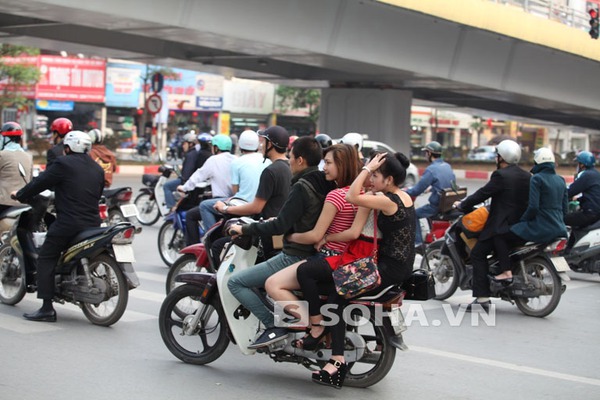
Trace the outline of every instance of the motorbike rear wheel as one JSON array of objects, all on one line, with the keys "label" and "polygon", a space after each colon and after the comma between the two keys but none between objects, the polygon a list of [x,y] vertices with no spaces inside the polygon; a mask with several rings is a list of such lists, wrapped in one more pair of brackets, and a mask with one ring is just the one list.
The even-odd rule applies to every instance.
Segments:
[{"label": "motorbike rear wheel", "polygon": [[208,266],[196,266],[196,256],[192,254],[184,254],[179,257],[173,264],[169,270],[166,280],[166,294],[168,294],[176,287],[182,284],[175,282],[175,277],[181,273],[194,272],[215,272]]},{"label": "motorbike rear wheel", "polygon": [[441,252],[443,244],[443,240],[439,240],[428,245],[422,263],[422,268],[432,272],[435,283],[435,295],[434,299],[439,300],[444,300],[452,296],[455,292],[458,286],[458,281],[459,281],[454,263],[449,257],[442,254]]},{"label": "motorbike rear wheel", "polygon": [[550,294],[541,296],[528,298],[520,297],[514,299],[519,310],[524,314],[528,316],[539,317],[545,317],[554,311],[558,305],[562,294],[561,280],[554,268],[550,266],[550,262],[544,258],[540,257],[536,257],[525,261],[524,266],[518,270],[518,275],[526,282],[533,280],[536,289],[544,290]]},{"label": "motorbike rear wheel", "polygon": [[117,322],[122,316],[126,309],[128,301],[128,286],[126,278],[123,272],[113,258],[105,254],[102,254],[90,260],[89,265],[90,274],[94,277],[105,281],[107,286],[107,294],[108,298],[104,301],[96,304],[86,303],[81,304],[82,310],[87,319],[94,324],[102,326],[109,326]]},{"label": "motorbike rear wheel", "polygon": [[138,210],[138,214],[137,218],[141,225],[149,226],[157,222],[160,217],[160,211],[157,203],[155,199],[152,199],[150,194],[145,192],[140,194],[135,198],[134,203]]},{"label": "motorbike rear wheel", "polygon": [[[201,304],[198,299],[202,291],[201,287],[187,284],[174,288],[165,299],[161,307],[158,320],[161,336],[165,344],[171,353],[181,360],[187,363],[199,365],[207,364],[216,360],[224,353],[229,343],[229,339],[227,335],[227,325],[225,315],[217,295],[213,296],[209,304]],[[193,305],[182,319],[175,310],[184,308],[178,306],[182,302]],[[196,325],[193,325],[194,315],[196,311],[202,312],[202,316]]]},{"label": "motorbike rear wheel", "polygon": [[183,232],[175,227],[172,219],[164,222],[159,231],[158,236],[158,247],[161,258],[166,265],[170,268],[179,256],[179,251],[185,247],[185,237]]},{"label": "motorbike rear wheel", "polygon": [[20,302],[26,294],[26,287],[24,266],[20,264],[20,262],[13,248],[7,243],[0,246],[0,300],[3,304],[14,305]]}]

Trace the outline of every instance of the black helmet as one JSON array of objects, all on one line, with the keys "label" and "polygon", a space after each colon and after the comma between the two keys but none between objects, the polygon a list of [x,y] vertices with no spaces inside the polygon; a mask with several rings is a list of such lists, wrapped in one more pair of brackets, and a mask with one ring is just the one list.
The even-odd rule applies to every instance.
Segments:
[{"label": "black helmet", "polygon": [[331,137],[326,134],[322,133],[315,136],[315,139],[321,146],[324,149],[331,146],[333,143]]},{"label": "black helmet", "polygon": [[289,135],[286,129],[280,126],[275,125],[270,127],[263,131],[257,131],[258,135],[264,137],[267,141],[271,142],[278,152],[283,153],[285,152],[288,146],[289,142]]},{"label": "black helmet", "polygon": [[422,147],[422,151],[429,151],[431,154],[436,155],[441,155],[443,149],[440,143],[436,141],[433,141],[429,143],[423,148]]},{"label": "black helmet", "polygon": [[14,136],[21,137],[23,133],[21,126],[18,123],[14,122],[5,122],[7,123],[3,124],[0,131],[2,136]]}]

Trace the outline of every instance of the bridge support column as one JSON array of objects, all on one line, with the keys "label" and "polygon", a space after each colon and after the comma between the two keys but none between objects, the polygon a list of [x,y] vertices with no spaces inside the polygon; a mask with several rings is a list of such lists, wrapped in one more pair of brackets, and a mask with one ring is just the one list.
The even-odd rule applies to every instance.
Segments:
[{"label": "bridge support column", "polygon": [[408,156],[410,155],[410,136],[411,128],[410,124],[412,97],[412,92],[392,89],[361,89],[327,88],[322,91],[319,125],[320,131],[329,135],[333,138],[340,138],[347,132],[357,132],[369,135],[369,139],[383,142]]}]

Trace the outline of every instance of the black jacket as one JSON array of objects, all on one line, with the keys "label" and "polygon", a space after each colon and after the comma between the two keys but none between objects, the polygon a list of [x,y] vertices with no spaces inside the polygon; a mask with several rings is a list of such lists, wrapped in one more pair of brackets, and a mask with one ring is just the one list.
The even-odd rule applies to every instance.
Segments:
[{"label": "black jacket", "polygon": [[489,216],[485,226],[479,236],[479,240],[484,240],[489,239],[497,234],[502,234],[508,232],[510,226],[518,222],[528,206],[530,178],[531,174],[525,171],[516,165],[510,165],[510,166],[494,171],[488,183],[473,194],[462,201],[459,208],[467,212],[471,211],[474,206],[483,202],[491,197],[491,202]]},{"label": "black jacket", "polygon": [[45,190],[54,190],[57,215],[56,221],[51,225],[49,233],[53,233],[57,235],[66,235],[92,227],[98,227],[101,222],[99,215],[98,203],[100,199],[104,185],[104,170],[87,154],[72,153],[66,156],[56,158],[46,170],[17,192],[17,199],[23,202]]},{"label": "black jacket", "polygon": [[47,151],[47,159],[46,168],[52,164],[57,158],[65,155],[64,146],[63,142],[57,144]]}]

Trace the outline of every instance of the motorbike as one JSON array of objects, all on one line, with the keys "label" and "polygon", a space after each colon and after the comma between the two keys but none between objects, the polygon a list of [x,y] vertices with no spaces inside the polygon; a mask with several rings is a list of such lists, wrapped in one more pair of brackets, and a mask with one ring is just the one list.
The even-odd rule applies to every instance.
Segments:
[{"label": "motorbike", "polygon": [[170,141],[166,155],[167,161],[175,161],[183,158],[182,138],[178,135]]},{"label": "motorbike", "polygon": [[444,190],[440,195],[439,212],[435,215],[422,220],[417,223],[421,223],[421,229],[423,236],[423,245],[416,250],[422,255],[426,246],[439,239],[444,237],[445,233],[454,221],[463,214],[452,208],[455,201],[459,201],[466,197],[467,193],[467,189],[458,187],[455,182],[452,182],[452,187]]},{"label": "motorbike", "polygon": [[[240,236],[232,239],[217,273],[192,272],[179,274],[175,279],[181,285],[173,289],[164,300],[159,313],[159,329],[165,345],[174,356],[187,363],[199,365],[208,364],[218,359],[227,349],[229,342],[233,342],[244,355],[265,354],[275,362],[289,362],[299,364],[312,371],[321,369],[331,356],[332,350],[327,346],[312,351],[296,348],[292,344],[292,340],[301,338],[306,332],[291,330],[287,338],[257,350],[246,348],[259,333],[260,321],[240,304],[228,290],[227,283],[233,272],[253,267],[259,250],[253,237]],[[351,304],[352,309],[346,335],[345,356],[350,368],[345,381],[346,386],[367,387],[375,384],[385,377],[393,366],[397,349],[403,350],[407,349],[401,334],[406,328],[400,308],[404,293],[398,286],[389,286],[373,296],[352,299]],[[243,216],[244,223],[256,222]],[[263,292],[263,301],[270,302]],[[377,315],[376,309],[386,311]]]},{"label": "motorbike", "polygon": [[[73,239],[58,261],[55,271],[55,302],[64,303],[72,303],[80,307],[88,320],[96,325],[109,326],[117,322],[123,314],[127,306],[129,291],[140,285],[132,264],[135,260],[132,245],[136,231],[134,226],[128,222],[122,222],[110,227],[92,228],[82,231]],[[0,249],[0,301],[5,304],[12,305],[19,303],[27,292],[35,292],[35,261],[45,238],[47,227],[53,223],[49,213],[44,216],[44,222],[36,225],[33,232],[29,231],[31,214],[40,207],[38,203],[45,196],[37,196],[27,205],[8,209],[4,217],[13,220],[9,231],[3,233]]]},{"label": "motorbike", "polygon": [[138,155],[141,156],[150,156],[154,149],[152,144],[151,141],[146,139],[142,137],[143,138],[139,138],[139,140],[136,146],[136,150]]},{"label": "motorbike", "polygon": [[171,210],[166,206],[163,186],[173,172],[180,177],[180,173],[177,167],[163,163],[158,169],[159,175],[153,174],[143,174],[142,181],[144,185],[135,199],[134,203],[138,211],[137,218],[140,223],[147,226],[155,224],[161,216],[165,216],[169,214]]},{"label": "motorbike", "polygon": [[102,203],[106,205],[106,211],[107,215],[105,221],[107,225],[115,225],[120,222],[128,221],[132,218],[137,216],[137,207],[133,204],[129,204],[133,193],[131,187],[119,187],[121,188],[107,189],[103,189],[103,201]]},{"label": "motorbike", "polygon": [[[511,250],[510,256],[513,279],[512,283],[508,285],[500,281],[490,280],[491,297],[497,297],[516,305],[523,314],[536,317],[544,317],[552,313],[559,303],[562,293],[566,288],[563,282],[570,280],[566,273],[569,267],[564,257],[560,255],[566,244],[566,238],[559,238],[550,243],[527,243],[523,246]],[[466,243],[467,239],[459,226],[460,218],[447,230],[444,238],[431,243],[427,248],[421,266],[432,272],[435,282],[436,300],[444,300],[452,296],[458,287],[464,290],[470,290],[472,286],[473,267],[469,262],[470,247]],[[494,275],[500,272],[497,259],[488,259],[490,264],[490,272]]]},{"label": "motorbike", "polygon": [[576,229],[572,229],[570,234],[571,238],[572,246],[567,246],[562,254],[572,270],[576,272],[593,274],[596,273],[600,274],[600,220],[590,225]]}]

